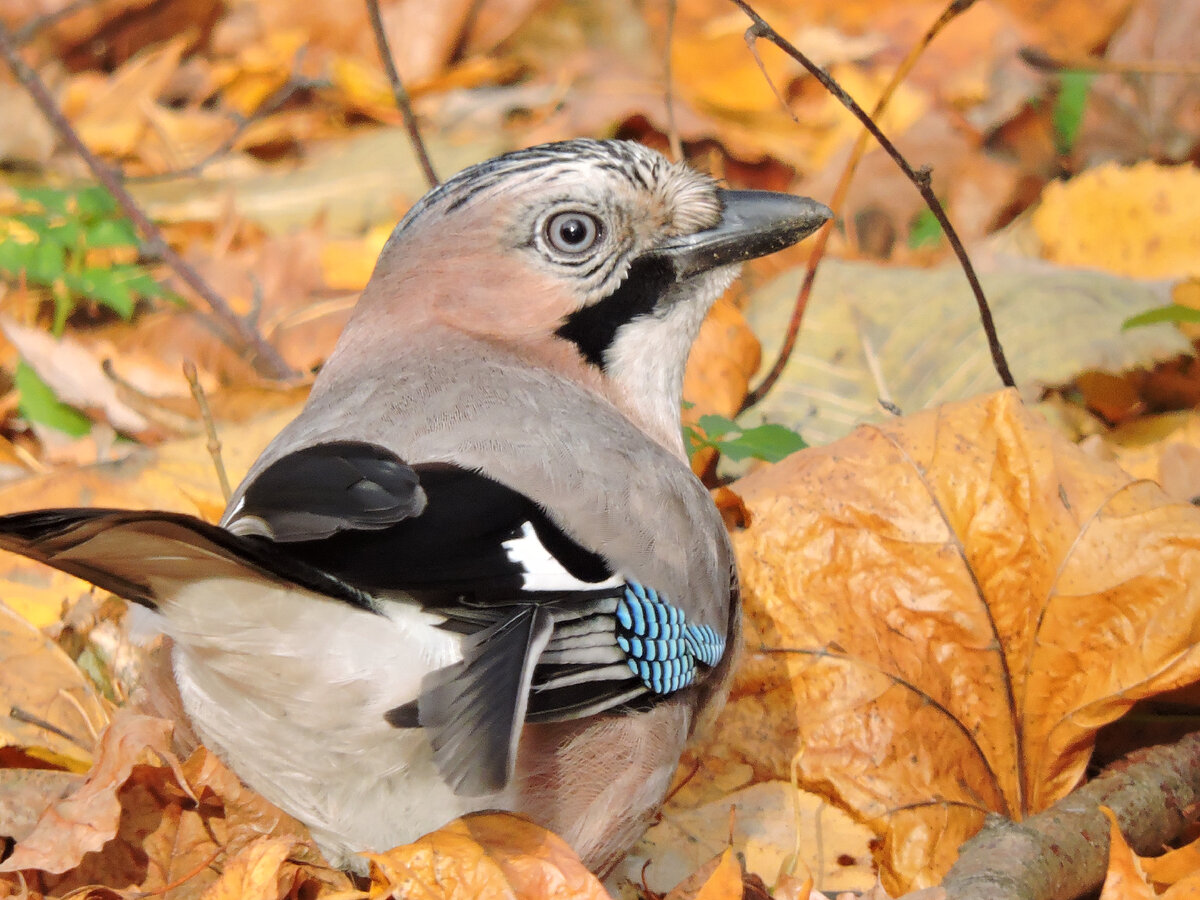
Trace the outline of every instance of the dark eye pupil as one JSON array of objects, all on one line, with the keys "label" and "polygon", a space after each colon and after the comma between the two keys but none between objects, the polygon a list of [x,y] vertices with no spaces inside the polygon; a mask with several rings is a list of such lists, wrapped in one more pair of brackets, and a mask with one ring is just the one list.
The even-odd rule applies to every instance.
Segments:
[{"label": "dark eye pupil", "polygon": [[578,218],[570,218],[560,224],[559,229],[559,235],[562,241],[572,245],[582,243],[588,237],[588,229],[586,223],[582,220]]}]

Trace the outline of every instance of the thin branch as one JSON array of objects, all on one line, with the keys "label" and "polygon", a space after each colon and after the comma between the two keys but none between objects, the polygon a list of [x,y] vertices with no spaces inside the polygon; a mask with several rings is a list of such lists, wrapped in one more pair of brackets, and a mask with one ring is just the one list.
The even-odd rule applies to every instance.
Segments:
[{"label": "thin branch", "polygon": [[384,27],[378,0],[365,0],[381,61],[389,78],[397,106],[401,113],[414,151],[430,188],[437,186],[439,181],[422,139],[410,99],[395,64]]},{"label": "thin branch", "polygon": [[196,177],[202,174],[204,169],[233,150],[237,143],[248,128],[278,110],[297,93],[306,90],[329,87],[330,81],[293,76],[280,88],[263,101],[255,111],[248,116],[236,114],[232,117],[235,126],[233,131],[216,147],[199,160],[184,167],[146,175],[122,178],[125,184],[144,184],[179,178]]},{"label": "thin branch", "polygon": [[672,50],[675,25],[677,17],[677,0],[667,0],[667,17],[664,40],[664,58],[665,106],[667,121],[668,141],[673,161],[679,162],[684,159],[682,145],[678,130],[675,113],[675,102],[672,60]]},{"label": "thin branch", "polygon": [[[759,37],[766,38],[802,65],[811,74],[858,119],[915,185],[942,228],[963,269],[975,297],[995,368],[1001,380],[1006,386],[1013,387],[1015,383],[996,332],[993,317],[979,281],[963,245],[931,187],[929,169],[914,170],[870,117],[837,82],[774,29],[744,0],[731,0],[754,22],[746,31],[746,43],[751,47]],[[955,0],[950,9],[969,6],[973,0]]]},{"label": "thin branch", "polygon": [[189,360],[183,363],[183,372],[199,410],[207,438],[206,448],[212,459],[225,502],[228,503],[232,494],[231,486],[223,460],[221,444],[203,386],[199,382],[198,373],[195,364]]},{"label": "thin branch", "polygon": [[10,69],[60,136],[83,160],[100,184],[106,188],[141,233],[149,253],[159,257],[206,303],[216,318],[236,336],[241,351],[248,355],[257,369],[267,376],[280,379],[294,378],[295,374],[275,349],[233,311],[225,299],[212,288],[191,265],[170,247],[160,229],[153,223],[126,189],[115,171],[91,152],[58,107],[48,88],[35,71],[20,58],[8,29],[0,22],[0,52]]},{"label": "thin branch", "polygon": [[[740,412],[744,412],[762,400],[780,378],[797,342],[802,320],[811,296],[817,270],[824,257],[828,242],[847,198],[849,187],[866,150],[871,134],[865,127],[857,138],[829,204],[834,214],[821,228],[816,236],[808,261],[806,271],[781,348],[774,364],[762,381],[744,400]],[[879,120],[889,104],[895,91],[906,78],[929,44],[951,21],[971,6],[976,0],[953,0],[920,40],[910,50],[892,76],[870,114],[871,120]],[[755,51],[755,58],[765,77],[766,69]],[[777,96],[779,92],[767,77]]]},{"label": "thin branch", "polygon": [[44,15],[33,18],[18,30],[13,33],[12,40],[19,47],[24,46],[31,41],[43,30],[54,25],[91,6],[98,6],[104,0],[75,0],[60,8]]},{"label": "thin branch", "polygon": [[1078,57],[1056,58],[1036,47],[1024,47],[1018,53],[1023,62],[1040,71],[1052,73],[1065,72],[1089,72],[1101,74],[1119,74],[1200,76],[1200,64],[1168,60],[1138,60],[1132,61],[1110,60],[1093,57]]}]

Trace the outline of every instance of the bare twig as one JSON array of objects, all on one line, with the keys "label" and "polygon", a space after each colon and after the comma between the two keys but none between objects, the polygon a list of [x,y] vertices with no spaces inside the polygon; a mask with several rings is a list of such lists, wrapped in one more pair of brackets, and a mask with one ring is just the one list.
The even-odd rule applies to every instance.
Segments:
[{"label": "bare twig", "polygon": [[204,389],[200,383],[195,365],[189,360],[183,363],[183,373],[189,384],[192,394],[199,409],[207,438],[206,448],[211,456],[221,488],[224,500],[228,503],[232,492],[222,455],[222,448]]},{"label": "bare twig", "polygon": [[[866,112],[824,71],[776,31],[744,0],[731,0],[754,22],[746,31],[746,42],[751,47],[759,37],[766,38],[802,65],[811,74],[858,119],[915,185],[942,228],[963,269],[975,297],[995,368],[1002,382],[1007,386],[1016,386],[998,338],[990,308],[969,258],[941,203],[932,191],[929,169],[914,170]],[[958,8],[969,6],[974,0],[958,0],[950,5],[954,15]],[[762,393],[756,391],[755,403]]]},{"label": "bare twig", "polygon": [[60,737],[83,749],[90,751],[91,747],[81,739],[57,726],[17,706],[11,706],[8,714],[11,719],[35,726]]},{"label": "bare twig", "polygon": [[0,52],[10,69],[60,136],[83,160],[98,181],[107,189],[142,235],[148,253],[160,257],[207,305],[218,320],[233,332],[241,351],[248,355],[258,370],[271,378],[292,379],[295,374],[275,349],[231,309],[225,299],[212,288],[189,263],[171,248],[160,230],[149,218],[125,188],[116,172],[91,152],[65,117],[48,89],[36,72],[21,59],[6,27],[0,22]]},{"label": "bare twig", "polygon": [[365,0],[380,57],[392,87],[394,98],[403,118],[414,151],[430,188],[439,185],[439,179],[434,169],[421,136],[411,102],[395,64],[384,28],[378,0]]},{"label": "bare twig", "polygon": [[1108,60],[1090,56],[1084,57],[1055,58],[1036,47],[1024,47],[1019,52],[1019,56],[1027,65],[1044,72],[1090,72],[1102,74],[1128,74],[1200,76],[1200,64],[1169,60],[1140,60],[1134,61]]},{"label": "bare twig", "polygon": [[32,19],[12,34],[12,40],[18,46],[23,46],[31,41],[40,31],[68,18],[80,11],[89,7],[101,5],[102,0],[75,0],[58,9]]},{"label": "bare twig", "polygon": [[[743,412],[756,404],[769,392],[780,377],[795,347],[804,314],[811,296],[817,270],[824,257],[828,242],[846,199],[850,185],[867,147],[872,132],[864,128],[858,137],[829,204],[834,214],[821,228],[817,234],[808,261],[806,271],[781,348],[774,364],[762,381],[744,400],[740,411]],[[908,75],[932,40],[955,18],[971,6],[976,0],[952,0],[947,7],[918,43],[913,46],[892,76],[870,114],[872,120],[880,119],[896,90]],[[765,68],[755,51],[755,58],[777,97],[780,93],[767,75]]]},{"label": "bare twig", "polygon": [[284,85],[271,95],[249,116],[238,114],[233,115],[234,130],[216,147],[199,160],[187,166],[146,175],[123,178],[125,184],[140,184],[153,183],[171,179],[199,176],[208,166],[231,151],[249,127],[279,109],[298,92],[315,88],[322,88],[331,85],[328,81],[293,76]]},{"label": "bare twig", "polygon": [[664,97],[667,120],[668,141],[673,161],[683,161],[683,149],[677,126],[675,114],[673,70],[672,65],[672,52],[675,22],[677,17],[677,0],[667,0],[667,17],[664,40]]}]

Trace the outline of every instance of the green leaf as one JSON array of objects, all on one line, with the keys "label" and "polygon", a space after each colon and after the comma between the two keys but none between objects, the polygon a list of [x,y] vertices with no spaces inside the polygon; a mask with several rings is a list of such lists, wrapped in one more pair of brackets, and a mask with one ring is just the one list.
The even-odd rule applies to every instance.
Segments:
[{"label": "green leaf", "polygon": [[84,243],[87,248],[137,247],[138,243],[138,238],[132,223],[123,219],[103,219],[88,226]]},{"label": "green leaf", "polygon": [[1087,72],[1063,72],[1059,78],[1059,88],[1052,111],[1052,121],[1057,152],[1061,155],[1069,153],[1073,147],[1082,121],[1087,97],[1094,74]]},{"label": "green leaf", "polygon": [[119,264],[112,267],[112,271],[120,278],[129,289],[140,296],[149,297],[161,297],[168,296],[169,292],[141,267],[136,265]]},{"label": "green leaf", "polygon": [[70,273],[65,276],[66,283],[74,292],[93,300],[113,310],[126,319],[130,318],[137,300],[117,269],[97,268],[88,267],[78,274]]},{"label": "green leaf", "polygon": [[75,193],[73,207],[79,217],[87,221],[93,221],[103,218],[111,218],[116,216],[118,209],[116,202],[104,187],[97,186],[81,188]]},{"label": "green leaf", "polygon": [[749,458],[759,459],[770,462],[777,462],[794,452],[808,446],[800,435],[784,425],[769,423],[745,429],[729,418],[718,415],[704,415],[697,422],[698,428],[685,428],[685,435],[692,453],[707,447],[713,448],[731,460],[738,461]]},{"label": "green leaf", "polygon": [[45,238],[52,234],[55,222],[50,218],[40,213],[21,213],[11,216],[11,219],[24,225],[41,238]]},{"label": "green leaf", "polygon": [[1200,309],[1174,304],[1156,308],[1128,318],[1122,324],[1122,331],[1154,324],[1165,323],[1200,323]]},{"label": "green leaf", "polygon": [[60,244],[51,240],[42,240],[33,246],[26,274],[28,279],[43,285],[48,285],[63,275],[66,267],[66,255],[64,247]]},{"label": "green leaf", "polygon": [[14,377],[15,384],[20,393],[19,411],[27,419],[64,432],[73,437],[82,437],[91,430],[91,421],[76,409],[59,401],[51,389],[37,374],[35,370],[22,360],[18,364]]},{"label": "green leaf", "polygon": [[741,431],[740,426],[730,418],[715,414],[706,414],[699,418],[697,424],[707,437],[711,439],[718,439],[727,433]]},{"label": "green leaf", "polygon": [[67,215],[69,206],[73,198],[72,192],[60,188],[42,187],[17,187],[14,191],[23,202],[38,205],[48,213],[54,213],[60,215]]},{"label": "green leaf", "polygon": [[743,431],[737,439],[719,441],[719,450],[732,460],[737,461],[748,458],[760,459],[769,462],[777,462],[789,455],[808,446],[800,435],[782,424],[768,423]]},{"label": "green leaf", "polygon": [[66,248],[77,250],[84,234],[84,226],[78,220],[68,219],[51,223],[43,234],[43,239],[53,240]]},{"label": "green leaf", "polygon": [[910,248],[915,249],[925,246],[937,244],[942,239],[943,233],[942,228],[932,211],[926,208],[913,217],[909,232],[908,243]]},{"label": "green leaf", "polygon": [[28,273],[37,245],[32,243],[22,243],[15,241],[0,241],[0,270],[8,274],[15,279],[19,277],[22,272]]}]

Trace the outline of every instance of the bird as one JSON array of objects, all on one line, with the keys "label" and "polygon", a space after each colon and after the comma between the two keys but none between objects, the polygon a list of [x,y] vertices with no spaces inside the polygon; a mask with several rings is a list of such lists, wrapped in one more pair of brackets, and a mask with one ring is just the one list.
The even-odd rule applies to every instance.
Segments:
[{"label": "bird", "polygon": [[0,547],[60,569],[145,608],[171,643],[173,677],[194,732],[250,787],[305,824],[332,865],[365,872],[362,851],[385,852],[472,811],[499,809],[521,814],[563,836],[590,869],[608,872],[643,832],[662,802],[687,740],[713,718],[724,699],[740,636],[738,585],[730,540],[707,491],[689,468],[679,423],[685,362],[705,314],[747,260],[790,247],[828,220],[831,211],[812,199],[780,193],[721,188],[713,178],[635,142],[575,139],[516,150],[465,169],[421,198],[397,225],[301,412],[272,440],[232,495],[219,525],[175,512],[86,508],[40,510],[0,516]]}]

